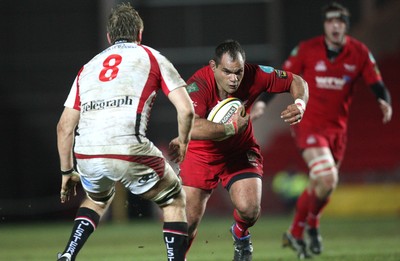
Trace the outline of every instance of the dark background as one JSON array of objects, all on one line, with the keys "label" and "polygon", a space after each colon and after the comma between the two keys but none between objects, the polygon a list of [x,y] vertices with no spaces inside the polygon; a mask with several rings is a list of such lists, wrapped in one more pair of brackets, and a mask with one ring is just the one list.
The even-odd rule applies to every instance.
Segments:
[{"label": "dark background", "polygon": [[[49,219],[58,220],[75,211],[77,200],[68,205],[61,205],[58,198],[60,183],[59,164],[56,143],[56,125],[75,75],[82,65],[107,46],[105,34],[105,19],[111,6],[118,1],[80,1],[76,0],[62,1],[22,1],[0,0],[0,25],[2,36],[0,43],[1,93],[2,108],[0,112],[1,134],[0,224],[15,221],[27,221]],[[213,53],[213,48],[220,42],[228,38],[236,39],[244,46],[249,62],[279,67],[292,48],[301,40],[322,33],[320,10],[328,1],[314,0],[250,1],[160,1],[130,1],[143,18],[145,26],[143,43],[159,50],[173,62],[185,80],[196,70],[207,63]],[[351,33],[366,42],[377,58],[378,62],[390,60],[393,65],[399,66],[399,39],[393,35],[398,34],[399,22],[388,18],[389,8],[398,8],[398,1],[341,1],[351,10]],[[176,135],[175,112],[161,92],[152,115],[148,135],[158,146],[163,147]],[[383,173],[397,181],[399,168],[398,135],[392,135],[391,146],[391,164]],[[398,133],[398,117],[396,109],[393,124],[385,129],[386,133]],[[376,31],[376,21],[386,21],[377,32],[385,33],[383,38],[369,34],[369,29]],[[398,81],[394,80],[388,87],[394,94],[395,110],[397,105]],[[386,67],[390,73],[399,70],[390,65]],[[398,79],[387,73],[381,68],[384,77]],[[364,171],[376,172],[373,166]],[[380,122],[380,115],[373,125]],[[366,153],[372,158],[377,156]]]}]

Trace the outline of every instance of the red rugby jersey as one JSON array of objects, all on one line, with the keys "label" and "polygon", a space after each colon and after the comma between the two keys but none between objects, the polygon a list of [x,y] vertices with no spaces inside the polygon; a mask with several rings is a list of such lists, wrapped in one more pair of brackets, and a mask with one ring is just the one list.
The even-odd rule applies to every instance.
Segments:
[{"label": "red rugby jersey", "polygon": [[[246,63],[244,69],[244,76],[237,92],[230,96],[238,98],[243,102],[247,113],[249,113],[252,105],[257,97],[263,92],[279,93],[284,92],[289,92],[291,83],[293,79],[293,74],[275,69],[271,67]],[[209,161],[210,159],[217,160],[229,155],[235,154],[235,152],[240,153],[254,147],[258,148],[253,133],[253,129],[251,121],[246,130],[240,134],[231,137],[223,141],[201,140],[191,140],[188,149],[188,153],[193,153],[197,155],[197,159],[202,160]],[[194,105],[195,113],[201,117],[206,118],[211,109],[221,100],[217,92],[217,87],[213,72],[208,65],[199,70],[187,81],[188,85],[187,89]]]},{"label": "red rugby jersey", "polygon": [[283,68],[296,74],[300,75],[307,81],[309,89],[309,99],[306,111],[301,122],[297,127],[305,127],[316,130],[337,130],[346,131],[349,114],[349,108],[351,104],[354,90],[355,83],[361,76],[368,86],[382,80],[379,70],[372,55],[366,46],[359,41],[349,36],[346,36],[346,42],[341,53],[332,62],[327,58],[324,36],[319,36],[300,43],[292,52],[290,56],[285,62]]}]

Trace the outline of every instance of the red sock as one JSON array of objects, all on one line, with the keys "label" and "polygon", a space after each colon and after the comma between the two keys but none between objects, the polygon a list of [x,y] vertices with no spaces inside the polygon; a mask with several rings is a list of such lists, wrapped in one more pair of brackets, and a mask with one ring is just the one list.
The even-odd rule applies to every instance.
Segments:
[{"label": "red sock", "polygon": [[329,197],[325,199],[320,199],[316,197],[315,193],[310,194],[309,203],[310,201],[309,209],[309,213],[307,219],[307,224],[308,224],[310,228],[317,228],[319,227],[319,223],[320,217],[324,208],[328,203],[330,198]]},{"label": "red sock", "polygon": [[250,222],[247,221],[240,218],[239,214],[237,214],[236,208],[233,212],[233,216],[235,221],[235,223],[233,226],[233,231],[234,235],[238,238],[241,238],[246,236],[250,234],[249,233],[248,228],[254,225],[255,221],[250,223]]},{"label": "red sock", "polygon": [[303,232],[304,230],[307,217],[309,208],[309,202],[310,194],[309,194],[307,189],[305,189],[302,194],[301,194],[297,200],[295,213],[294,218],[292,224],[290,228],[290,232],[294,238],[299,239],[303,238]]}]

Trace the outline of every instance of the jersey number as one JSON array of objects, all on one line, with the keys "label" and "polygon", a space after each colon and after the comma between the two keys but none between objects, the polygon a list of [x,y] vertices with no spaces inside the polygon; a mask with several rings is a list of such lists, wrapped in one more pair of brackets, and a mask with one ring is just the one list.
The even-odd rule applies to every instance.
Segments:
[{"label": "jersey number", "polygon": [[99,76],[100,81],[105,82],[110,81],[116,78],[120,68],[116,67],[121,63],[122,59],[121,55],[116,54],[112,54],[105,59],[103,63],[103,68],[100,73]]}]

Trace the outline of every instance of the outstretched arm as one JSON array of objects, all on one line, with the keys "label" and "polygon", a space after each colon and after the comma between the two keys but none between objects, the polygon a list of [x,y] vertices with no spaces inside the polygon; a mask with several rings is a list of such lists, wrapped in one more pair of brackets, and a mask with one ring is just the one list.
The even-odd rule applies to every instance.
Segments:
[{"label": "outstretched arm", "polygon": [[74,170],[73,157],[74,132],[79,120],[80,116],[80,112],[76,110],[66,107],[63,112],[57,125],[57,142],[58,150],[60,161],[60,169],[62,176],[62,180],[60,194],[60,198],[62,203],[68,201],[72,190],[74,195],[76,195],[76,184],[80,181],[79,174]]}]

